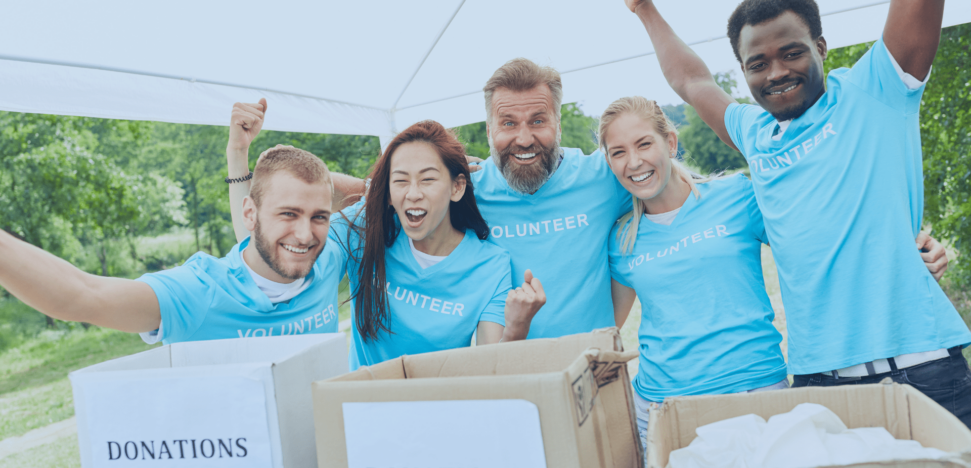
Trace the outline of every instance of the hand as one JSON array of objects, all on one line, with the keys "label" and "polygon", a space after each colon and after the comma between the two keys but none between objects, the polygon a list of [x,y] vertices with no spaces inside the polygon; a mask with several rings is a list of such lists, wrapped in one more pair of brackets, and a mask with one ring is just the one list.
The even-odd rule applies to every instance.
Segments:
[{"label": "hand", "polygon": [[[533,277],[531,270],[526,269],[524,276],[524,282],[521,286],[510,291],[507,295],[505,313],[506,329],[518,329],[522,332],[527,332],[532,319],[546,302],[546,296],[542,285],[539,279]],[[525,333],[521,334],[525,337]]]},{"label": "hand", "polygon": [[629,8],[631,12],[636,12],[636,8],[641,4],[647,4],[651,3],[651,0],[625,0],[625,5]]},{"label": "hand", "polygon": [[937,240],[922,232],[917,235],[916,244],[925,265],[936,280],[939,281],[948,268],[948,259],[944,247]]},{"label": "hand", "polygon": [[470,156],[466,155],[466,158],[469,165],[470,174],[483,169],[481,166],[474,163],[479,163],[483,162],[483,160],[474,156]]},{"label": "hand", "polygon": [[255,104],[249,103],[235,103],[231,114],[230,131],[228,149],[240,151],[248,151],[250,145],[259,133],[263,125],[265,112],[267,108],[267,102],[265,98],[261,98],[259,102]]}]

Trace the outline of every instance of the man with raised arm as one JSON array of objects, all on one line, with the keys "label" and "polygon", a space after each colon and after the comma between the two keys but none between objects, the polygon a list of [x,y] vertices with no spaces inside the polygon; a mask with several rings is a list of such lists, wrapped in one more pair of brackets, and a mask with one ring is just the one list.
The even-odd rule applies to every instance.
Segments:
[{"label": "man with raised arm", "polygon": [[87,274],[65,261],[0,231],[0,284],[20,300],[48,316],[67,321],[79,321],[130,332],[141,332],[147,342],[174,342],[332,332],[337,332],[338,284],[344,273],[335,248],[326,242],[331,212],[332,183],[326,165],[317,157],[305,151],[292,148],[279,148],[268,151],[254,169],[252,194],[241,205],[245,225],[254,234],[236,246],[222,259],[199,252],[177,268],[144,275],[135,281]]},{"label": "man with raised arm", "polygon": [[923,215],[922,165],[918,116],[921,98],[939,42],[944,0],[892,0],[882,38],[850,69],[838,69],[824,77],[823,66],[827,51],[817,4],[812,0],[744,0],[729,19],[728,35],[751,92],[759,106],[738,104],[716,84],[706,66],[666,23],[651,0],[625,0],[647,29],[665,76],[674,89],[730,147],[737,148],[746,157],[778,269],[789,334],[789,363],[795,386],[826,386],[877,382],[886,377],[914,386],[947,408],[967,424],[971,424],[971,374],[960,350],[971,341],[971,334],[913,246]]}]

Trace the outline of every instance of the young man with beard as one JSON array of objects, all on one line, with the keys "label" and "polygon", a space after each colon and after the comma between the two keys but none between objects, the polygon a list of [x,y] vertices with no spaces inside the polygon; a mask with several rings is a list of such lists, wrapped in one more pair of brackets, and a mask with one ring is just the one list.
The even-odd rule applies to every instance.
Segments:
[{"label": "young man with beard", "polygon": [[38,311],[57,319],[83,322],[130,332],[155,332],[154,341],[173,342],[337,331],[338,282],[343,275],[342,263],[331,258],[339,253],[326,242],[331,213],[332,182],[326,166],[320,159],[305,151],[292,148],[275,148],[265,154],[254,169],[252,195],[245,200],[242,208],[247,226],[254,235],[235,246],[224,259],[197,252],[180,267],[144,275],[136,280],[96,276],[83,272],[67,262],[0,231],[0,285]]},{"label": "young man with beard", "polygon": [[850,69],[833,70],[827,78],[822,72],[827,50],[817,5],[811,0],[743,0],[729,20],[728,35],[752,94],[760,106],[740,105],[717,86],[705,64],[675,34],[650,0],[625,0],[648,30],[664,74],[676,92],[692,106],[725,143],[740,150],[748,159],[756,195],[778,268],[789,332],[789,364],[795,386],[827,386],[878,382],[885,377],[915,386],[971,426],[971,371],[960,350],[971,341],[969,330],[913,248],[913,240],[921,226],[923,210],[922,163],[918,117],[922,93],[939,43],[944,0],[892,0],[882,38]]}]

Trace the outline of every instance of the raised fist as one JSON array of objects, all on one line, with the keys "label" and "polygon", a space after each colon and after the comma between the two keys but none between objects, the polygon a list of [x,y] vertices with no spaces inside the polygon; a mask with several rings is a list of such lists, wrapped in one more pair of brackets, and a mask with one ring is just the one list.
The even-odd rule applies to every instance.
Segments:
[{"label": "raised fist", "polygon": [[505,311],[505,318],[507,326],[514,324],[523,326],[527,329],[533,318],[540,309],[546,302],[546,296],[542,285],[539,279],[533,277],[531,270],[526,269],[524,276],[524,282],[521,286],[510,291],[507,296]]},{"label": "raised fist", "polygon": [[635,12],[636,8],[641,4],[644,3],[648,4],[651,3],[651,0],[625,0],[625,5],[629,8],[631,12]]},{"label": "raised fist", "polygon": [[262,127],[264,117],[267,107],[267,103],[265,98],[261,98],[259,102],[255,104],[249,103],[235,103],[232,110],[230,126],[230,133],[228,147],[235,150],[247,150],[252,142],[259,133]]}]

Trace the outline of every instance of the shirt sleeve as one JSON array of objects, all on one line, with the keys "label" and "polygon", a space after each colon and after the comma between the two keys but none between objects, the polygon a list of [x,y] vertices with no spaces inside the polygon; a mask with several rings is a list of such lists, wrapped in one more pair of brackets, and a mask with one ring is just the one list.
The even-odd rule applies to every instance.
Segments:
[{"label": "shirt sleeve", "polygon": [[609,201],[603,206],[608,207],[614,207],[614,214],[613,218],[615,219],[632,210],[633,200],[632,194],[624,187],[613,173],[607,160],[603,152],[598,149],[587,157],[596,158],[597,162],[597,169],[604,180],[604,187],[609,187],[606,195]]},{"label": "shirt sleeve", "polygon": [[748,131],[754,128],[760,115],[765,112],[759,107],[753,105],[745,104],[732,103],[726,108],[725,115],[725,123],[727,132],[735,145],[744,156],[746,152],[747,145],[746,136],[751,135],[752,139],[757,133]]},{"label": "shirt sleeve", "polygon": [[769,244],[761,211],[758,205],[752,182],[748,178],[741,174],[736,176],[741,178],[741,195],[742,199],[746,205],[746,210],[749,216],[749,220],[748,224],[753,235],[759,241],[764,244]]},{"label": "shirt sleeve", "polygon": [[496,323],[505,326],[505,304],[508,293],[512,288],[511,275],[511,264],[509,254],[503,254],[500,261],[503,267],[503,272],[497,285],[492,297],[486,307],[480,315],[479,322],[483,321]]},{"label": "shirt sleeve", "polygon": [[357,230],[351,227],[352,223],[359,227],[363,227],[364,223],[363,209],[364,207],[364,199],[348,207],[332,216],[328,234],[328,244],[334,244],[329,249],[331,252],[331,258],[341,263],[341,278],[346,272],[346,267],[351,254],[357,244],[352,242],[354,236]]},{"label": "shirt sleeve", "polygon": [[190,258],[185,265],[171,269],[143,275],[136,280],[148,284],[153,290],[158,300],[161,318],[160,329],[164,329],[163,339],[166,344],[188,340],[204,321],[214,297],[215,287],[208,275],[200,271]]},{"label": "shirt sleeve", "polygon": [[617,237],[620,227],[616,222],[609,235],[608,244],[608,264],[611,278],[626,287],[633,288],[626,280],[621,272],[621,269],[624,262],[624,258],[628,257],[620,253],[623,243],[623,233],[620,238]]},{"label": "shirt sleeve", "polygon": [[919,82],[920,86],[914,89],[908,87],[905,76],[909,76],[901,69],[886,47],[881,38],[861,57],[846,75],[849,81],[877,100],[892,108],[907,114],[919,112],[920,103],[925,84]]}]

